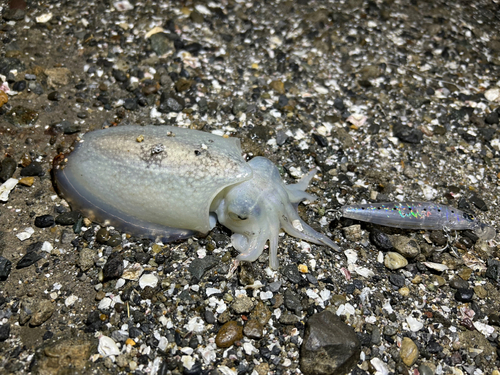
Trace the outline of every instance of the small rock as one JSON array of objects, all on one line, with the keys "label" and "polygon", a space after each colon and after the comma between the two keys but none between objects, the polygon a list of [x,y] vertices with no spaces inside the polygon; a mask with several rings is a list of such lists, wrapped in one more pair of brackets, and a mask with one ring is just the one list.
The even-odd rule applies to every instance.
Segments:
[{"label": "small rock", "polygon": [[219,263],[219,259],[214,256],[207,256],[203,258],[197,258],[190,263],[188,270],[191,274],[195,280],[200,280],[205,272],[212,268]]},{"label": "small rock", "polygon": [[43,215],[35,218],[35,223],[34,221],[35,226],[41,228],[45,228],[53,226],[55,221],[54,222],[54,217],[51,215]]},{"label": "small rock", "polygon": [[361,350],[360,343],[354,330],[343,322],[336,314],[328,310],[315,314],[307,321],[304,335],[304,339],[300,351],[300,369],[306,375],[320,375],[343,374],[348,373],[356,364],[359,359]]},{"label": "small rock", "polygon": [[417,242],[414,240],[405,236],[396,235],[391,236],[391,241],[393,245],[395,250],[406,258],[414,258],[420,254],[420,249]]},{"label": "small rock", "polygon": [[255,307],[252,311],[250,316],[251,318],[256,320],[263,326],[265,326],[269,321],[272,315],[272,314],[266,306],[262,301],[259,301]]},{"label": "small rock", "polygon": [[301,300],[298,295],[291,290],[292,289],[287,289],[284,294],[284,301],[285,305],[288,309],[296,314],[300,314],[300,313],[303,309]]},{"label": "small rock", "polygon": [[253,308],[253,304],[252,299],[247,296],[243,295],[236,298],[234,302],[231,305],[232,310],[237,314],[246,314],[250,312]]},{"label": "small rock", "polygon": [[291,283],[295,284],[299,284],[303,279],[300,273],[296,264],[289,264],[284,267],[283,272],[283,276],[287,278]]},{"label": "small rock", "polygon": [[22,80],[20,81],[18,81],[13,84],[12,89],[17,92],[21,92],[25,90],[27,85],[26,81]]},{"label": "small rock", "polygon": [[53,91],[49,93],[47,97],[49,101],[58,101],[62,99],[62,95],[58,92],[57,91]]},{"label": "small rock", "polygon": [[235,116],[236,115],[241,112],[245,112],[247,108],[247,104],[244,100],[240,99],[237,99],[233,101],[232,112]]},{"label": "small rock", "polygon": [[470,288],[458,288],[455,294],[455,298],[457,301],[464,302],[471,302],[474,295],[474,289]]},{"label": "small rock", "polygon": [[[117,69],[113,69],[112,72],[113,77],[119,82],[125,82],[129,79],[128,78],[126,73],[122,71]],[[107,91],[107,87],[104,88],[106,89],[101,91]]]},{"label": "small rock", "polygon": [[467,289],[469,286],[468,282],[459,277],[454,277],[449,283],[450,287],[454,289]]},{"label": "small rock", "polygon": [[388,268],[394,270],[396,270],[407,266],[408,262],[403,256],[398,253],[394,252],[389,252],[385,255],[384,260],[384,265]]},{"label": "small rock", "polygon": [[84,248],[79,252],[78,264],[82,272],[83,271],[84,272],[93,267],[94,263],[95,254],[94,250],[93,250],[89,248]]},{"label": "small rock", "polygon": [[263,335],[264,328],[261,323],[254,319],[250,319],[252,320],[247,321],[243,329],[243,334],[247,337],[254,339],[261,339]]},{"label": "small rock", "polygon": [[66,212],[59,215],[55,218],[55,223],[59,224],[60,225],[75,225],[82,216],[78,211],[69,211],[71,212]]},{"label": "small rock", "polygon": [[360,241],[362,237],[361,232],[361,227],[359,224],[355,224],[348,227],[343,227],[344,234],[347,240],[353,242],[358,242]]},{"label": "small rock", "polygon": [[51,301],[44,300],[39,302],[36,306],[33,314],[30,321],[30,326],[38,326],[42,324],[50,318],[55,310],[55,308]]},{"label": "small rock", "polygon": [[11,157],[5,157],[2,161],[0,165],[0,183],[3,183],[10,179],[13,175],[17,167],[17,162]]},{"label": "small rock", "polygon": [[[47,82],[48,86],[64,86],[68,84],[72,73],[70,69],[62,67],[57,68],[45,69],[44,73],[47,75]],[[52,101],[53,99],[48,98]]]},{"label": "small rock", "polygon": [[0,342],[2,342],[8,339],[10,335],[10,323],[0,324]]},{"label": "small rock", "polygon": [[405,278],[403,275],[399,274],[390,274],[389,276],[389,280],[391,283],[399,288],[403,287],[405,284]]},{"label": "small rock", "polygon": [[126,98],[124,102],[123,107],[128,110],[132,111],[136,109],[137,109],[138,106],[137,99],[133,98]]},{"label": "small rock", "polygon": [[423,132],[418,129],[414,128],[404,125],[400,124],[396,124],[393,128],[393,132],[394,136],[404,143],[417,144],[421,142],[423,138]]},{"label": "small rock", "polygon": [[237,341],[242,340],[243,336],[243,327],[239,326],[236,321],[229,321],[222,326],[216,335],[215,342],[218,348],[227,348],[234,344]]},{"label": "small rock", "polygon": [[420,375],[434,375],[434,371],[431,370],[427,365],[423,364],[418,367],[418,372],[419,370]]},{"label": "small rock", "polygon": [[475,206],[482,211],[488,211],[488,208],[486,204],[483,199],[474,194],[469,200],[471,200],[469,201],[475,205],[473,206]]},{"label": "small rock", "polygon": [[103,280],[107,280],[114,279],[121,277],[123,273],[124,269],[123,260],[123,256],[117,252],[113,252],[108,258],[106,263],[103,268]]},{"label": "small rock", "polygon": [[283,84],[283,82],[279,80],[275,80],[270,83],[270,87],[279,94],[285,94],[284,82]]},{"label": "small rock", "polygon": [[20,175],[21,177],[38,176],[43,176],[44,174],[43,168],[40,164],[36,162],[32,162],[31,164],[21,170]]},{"label": "small rock", "polygon": [[282,313],[279,319],[279,321],[281,324],[288,325],[294,325],[299,322],[299,317],[296,315],[287,310],[283,313]]},{"label": "small rock", "polygon": [[167,34],[161,32],[151,35],[150,40],[152,50],[159,56],[161,56],[174,51],[174,42],[169,38]]},{"label": "small rock", "polygon": [[11,261],[1,256],[0,257],[0,281],[3,281],[7,279],[11,271],[11,267],[12,265]]},{"label": "small rock", "polygon": [[393,244],[392,244],[390,236],[380,231],[376,230],[375,230],[371,232],[369,237],[372,244],[376,246],[378,248],[383,251],[388,251],[393,249]]},{"label": "small rock", "polygon": [[24,186],[30,187],[34,184],[35,178],[33,177],[24,177],[19,180],[19,184],[20,184]]},{"label": "small rock", "polygon": [[416,345],[410,338],[406,337],[404,337],[402,342],[401,344],[400,355],[403,362],[408,366],[412,366],[416,361],[418,359],[419,353],[418,347]]},{"label": "small rock", "polygon": [[35,263],[43,257],[36,252],[34,251],[31,252],[29,252],[24,256],[20,259],[16,265],[16,269],[20,269],[28,267]]}]

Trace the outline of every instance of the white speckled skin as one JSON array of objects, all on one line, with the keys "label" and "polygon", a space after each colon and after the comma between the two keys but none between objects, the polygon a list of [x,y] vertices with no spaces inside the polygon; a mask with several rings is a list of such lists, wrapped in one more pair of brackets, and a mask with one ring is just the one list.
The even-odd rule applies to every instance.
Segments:
[{"label": "white speckled skin", "polygon": [[223,138],[209,133],[167,126],[122,126],[87,133],[68,158],[66,165],[54,171],[57,186],[73,208],[79,210],[93,220],[133,234],[172,241],[188,237],[196,233],[207,233],[211,228],[209,214],[216,214],[219,222],[235,232],[232,238],[233,245],[240,253],[239,259],[252,261],[258,258],[268,240],[270,244],[270,266],[277,268],[277,244],[280,227],[292,235],[313,242],[339,249],[330,239],[316,232],[301,220],[292,204],[314,197],[304,191],[316,171],[312,172],[297,184],[287,186],[282,182],[277,168],[266,158],[254,158],[247,164],[242,157],[239,140],[235,138]]}]

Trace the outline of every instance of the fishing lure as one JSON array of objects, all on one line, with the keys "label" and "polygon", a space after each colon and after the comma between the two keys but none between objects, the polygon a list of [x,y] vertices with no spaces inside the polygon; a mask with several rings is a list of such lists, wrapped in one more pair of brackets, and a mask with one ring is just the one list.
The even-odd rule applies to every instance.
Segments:
[{"label": "fishing lure", "polygon": [[493,239],[496,235],[496,229],[483,223],[473,216],[453,207],[429,202],[405,202],[399,203],[389,202],[387,203],[377,203],[348,205],[341,207],[340,212],[341,216],[343,217],[385,226],[407,229],[440,230],[471,230],[480,238],[486,240]]}]

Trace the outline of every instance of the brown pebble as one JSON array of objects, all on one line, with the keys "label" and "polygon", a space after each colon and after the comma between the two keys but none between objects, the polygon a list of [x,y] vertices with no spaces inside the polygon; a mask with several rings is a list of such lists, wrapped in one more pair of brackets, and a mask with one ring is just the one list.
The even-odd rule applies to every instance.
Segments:
[{"label": "brown pebble", "polygon": [[34,177],[24,177],[20,179],[19,182],[22,185],[27,186],[29,187],[33,185],[34,181]]},{"label": "brown pebble", "polygon": [[243,329],[243,334],[248,337],[254,339],[258,339],[262,338],[263,334],[263,327],[261,323],[254,319],[248,321],[245,325]]},{"label": "brown pebble", "polygon": [[8,102],[8,96],[4,91],[0,90],[0,108],[5,104]]},{"label": "brown pebble", "polygon": [[27,153],[23,153],[21,157],[21,162],[20,162],[23,167],[26,167],[31,164],[32,160],[30,155]]},{"label": "brown pebble", "polygon": [[234,342],[241,340],[243,337],[243,327],[238,325],[237,321],[229,321],[222,326],[217,334],[215,339],[216,345],[220,348],[227,348],[234,344]]},{"label": "brown pebble", "polygon": [[270,87],[275,91],[280,94],[284,94],[285,93],[284,84],[282,81],[277,80],[270,82]]},{"label": "brown pebble", "polygon": [[263,326],[265,326],[271,318],[272,314],[266,306],[262,301],[259,301],[251,313],[251,319],[253,319],[257,321]]},{"label": "brown pebble", "polygon": [[105,292],[101,291],[98,291],[96,294],[95,298],[97,301],[101,301],[105,296]]},{"label": "brown pebble", "polygon": [[108,86],[104,83],[100,83],[102,84],[99,84],[99,90],[102,91],[106,91],[108,90]]}]

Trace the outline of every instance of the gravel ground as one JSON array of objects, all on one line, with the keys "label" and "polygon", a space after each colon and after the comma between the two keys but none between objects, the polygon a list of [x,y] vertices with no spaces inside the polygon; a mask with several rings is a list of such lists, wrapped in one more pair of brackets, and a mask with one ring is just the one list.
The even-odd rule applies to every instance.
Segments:
[{"label": "gravel ground", "polygon": [[[18,182],[0,204],[0,373],[85,374],[308,374],[323,373],[380,374],[500,374],[500,249],[498,242],[481,240],[468,230],[457,233],[449,247],[443,231],[410,231],[336,219],[336,209],[345,204],[388,201],[434,201],[464,210],[499,230],[500,154],[500,46],[498,1],[259,1],[226,0],[206,2],[50,1],[13,0],[1,5],[0,96],[1,181]],[[333,239],[343,250],[342,254],[283,235],[279,245],[280,270],[269,270],[267,250],[255,263],[232,263],[237,254],[230,244],[230,231],[219,225],[206,236],[171,244],[154,243],[101,227],[74,213],[54,190],[50,173],[53,159],[87,131],[125,124],[168,124],[241,138],[244,157],[265,156],[278,166],[286,183],[292,183],[316,166],[320,171],[308,190],[320,198],[299,206],[299,214],[309,225]],[[306,341],[332,346],[321,357]]]}]

